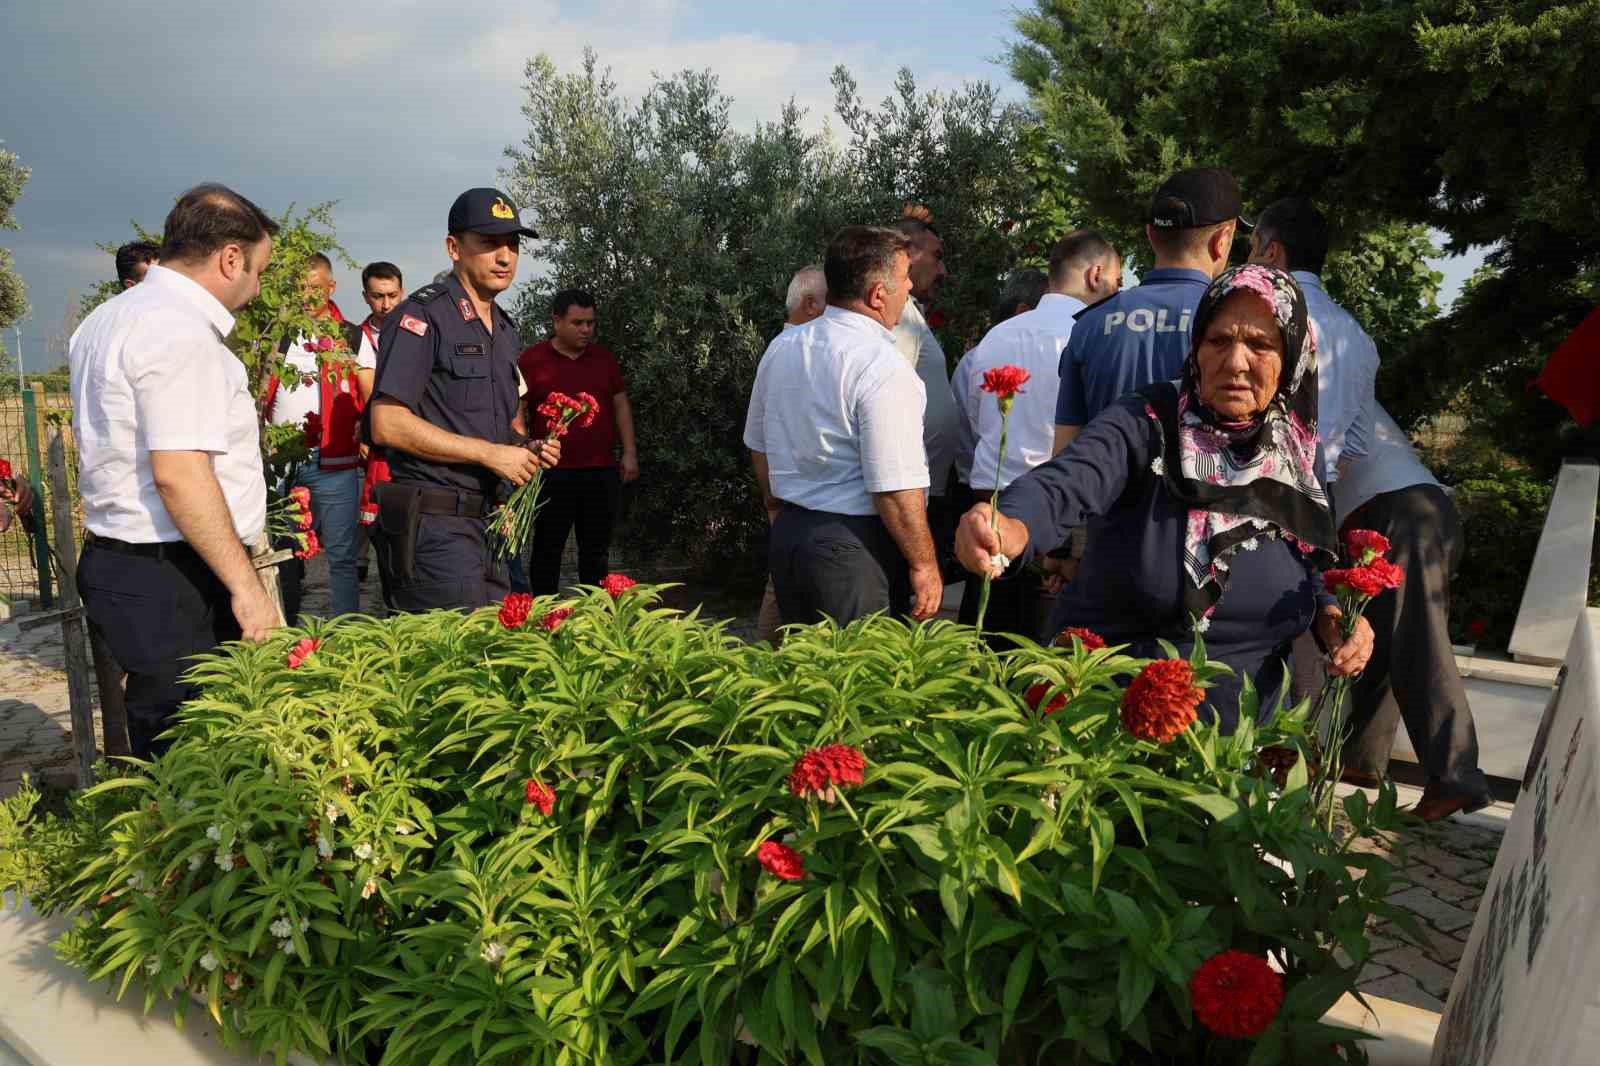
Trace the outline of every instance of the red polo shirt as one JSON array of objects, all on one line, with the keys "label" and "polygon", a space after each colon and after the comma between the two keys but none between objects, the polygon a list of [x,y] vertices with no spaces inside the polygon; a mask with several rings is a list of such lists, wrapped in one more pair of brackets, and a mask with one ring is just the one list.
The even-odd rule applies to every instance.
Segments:
[{"label": "red polo shirt", "polygon": [[[603,346],[592,344],[574,359],[557,351],[551,341],[547,340],[528,348],[519,358],[519,366],[528,390],[527,397],[530,409],[535,409],[554,390],[574,397],[580,392],[589,392],[599,403],[598,415],[587,429],[572,423],[562,442],[562,456],[558,468],[569,469],[614,466],[615,420],[614,396],[625,391],[623,375],[615,356]],[[543,437],[549,430],[547,420],[534,412],[530,429],[534,437]]]}]

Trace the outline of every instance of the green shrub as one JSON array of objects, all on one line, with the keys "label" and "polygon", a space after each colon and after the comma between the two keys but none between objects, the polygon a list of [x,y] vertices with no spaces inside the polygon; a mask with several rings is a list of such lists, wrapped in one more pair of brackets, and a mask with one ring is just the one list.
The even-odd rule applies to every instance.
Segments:
[{"label": "green shrub", "polygon": [[[229,648],[197,666],[204,693],[186,708],[173,748],[142,775],[109,780],[85,796],[72,819],[0,818],[0,846],[35,852],[18,877],[41,905],[80,915],[60,949],[72,962],[123,991],[140,981],[148,1007],[170,998],[181,1015],[198,991],[230,1039],[261,1051],[382,1052],[383,1063],[947,1063],[1094,1062],[1305,1064],[1366,1061],[1348,1033],[1319,1023],[1366,959],[1368,916],[1393,916],[1394,866],[1349,844],[1394,820],[1394,792],[1345,802],[1355,832],[1340,842],[1310,824],[1302,759],[1277,791],[1259,775],[1257,745],[1303,739],[1295,713],[1229,738],[1195,724],[1165,746],[1134,739],[1120,724],[1121,684],[1145,665],[1112,649],[986,651],[966,627],[875,619],[794,630],[777,652],[660,606],[652,589],[587,593],[552,633],[539,623],[554,601],[535,601],[526,625],[491,610],[341,621]],[[1193,1018],[1188,983],[1202,960],[1229,948],[1272,957],[1286,975],[1283,1011],[1257,1041],[1213,1037]],[[789,776],[802,752],[836,743],[865,753],[864,781],[821,797],[795,795]],[[755,858],[767,841],[784,841],[804,858],[804,879],[780,881]],[[1043,716],[1030,706],[1061,695],[1065,706]],[[1199,683],[1224,669],[1197,660]]]}]

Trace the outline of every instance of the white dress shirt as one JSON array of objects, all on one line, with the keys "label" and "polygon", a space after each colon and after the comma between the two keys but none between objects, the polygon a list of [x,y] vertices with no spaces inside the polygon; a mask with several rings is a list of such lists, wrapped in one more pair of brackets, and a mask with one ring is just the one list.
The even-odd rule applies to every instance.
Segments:
[{"label": "white dress shirt", "polygon": [[284,357],[287,364],[300,374],[299,380],[281,379],[274,395],[270,419],[273,424],[300,424],[313,412],[320,414],[321,387],[318,379],[319,369],[316,355],[305,350],[306,340],[303,335],[297,337]]},{"label": "white dress shirt", "polygon": [[894,343],[923,383],[926,400],[924,416],[923,437],[931,482],[930,495],[943,495],[956,452],[959,416],[951,389],[949,372],[943,351],[915,299],[908,299],[893,334]]},{"label": "white dress shirt", "polygon": [[1418,457],[1408,437],[1381,405],[1374,400],[1367,413],[1371,430],[1367,454],[1350,466],[1344,478],[1332,487],[1333,502],[1338,523],[1341,527],[1350,514],[1377,495],[1419,485],[1441,485]]},{"label": "white dress shirt", "polygon": [[853,515],[876,514],[872,494],[929,486],[923,443],[924,385],[895,348],[893,333],[865,315],[831,306],[810,323],[784,330],[770,343],[759,365],[747,415],[744,443],[767,458],[772,493],[776,498],[810,510]]},{"label": "white dress shirt", "polygon": [[963,399],[972,383],[971,368],[973,364],[974,346],[959,360],[952,374],[951,389],[958,413],[957,428],[957,444],[953,465],[957,480],[963,485],[970,487],[974,457],[978,441],[971,414],[966,408]]},{"label": "white dress shirt", "polygon": [[1292,272],[1303,292],[1316,337],[1318,381],[1318,434],[1324,448],[1326,478],[1331,485],[1337,478],[1337,466],[1343,456],[1353,461],[1367,454],[1379,356],[1374,343],[1351,314],[1330,299],[1318,275],[1304,270]]},{"label": "white dress shirt", "polygon": [[[965,361],[970,364],[962,380],[958,401],[977,437],[970,484],[975,490],[990,492],[998,485],[1002,490],[1018,477],[1052,458],[1061,357],[1074,326],[1074,316],[1086,306],[1084,302],[1066,294],[1046,293],[1035,308],[1001,322],[989,331]],[[1020,366],[1031,374],[1028,382],[1017,395],[1012,407],[1004,465],[998,464],[1002,421],[996,397],[981,390],[984,371],[1006,365]]]},{"label": "white dress shirt", "polygon": [[206,289],[182,274],[159,265],[151,267],[143,282],[102,304],[75,330],[69,348],[73,418],[79,451],[79,486],[87,531],[134,544],[183,540],[156,488],[150,460],[151,451],[208,452],[240,540],[252,543],[263,530],[266,516],[265,488],[255,407],[243,365],[223,343],[235,319]]}]

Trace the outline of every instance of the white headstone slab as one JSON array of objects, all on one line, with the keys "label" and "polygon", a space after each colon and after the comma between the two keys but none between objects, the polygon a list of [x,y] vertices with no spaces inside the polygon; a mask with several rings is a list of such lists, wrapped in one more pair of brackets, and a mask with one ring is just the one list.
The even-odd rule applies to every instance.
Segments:
[{"label": "white headstone slab", "polygon": [[[1596,502],[1600,487],[1600,467],[1591,460],[1568,460],[1563,462],[1551,499],[1509,645],[1509,650],[1518,661],[1558,665],[1570,634],[1571,620],[1585,607],[1596,520]],[[1594,1061],[1600,1062],[1600,1051]]]},{"label": "white headstone slab", "polygon": [[1434,1046],[1432,1066],[1595,1066],[1600,1056],[1589,1021],[1600,1009],[1600,850],[1596,838],[1600,823],[1600,609],[1586,609],[1579,617],[1566,658],[1566,676],[1553,695],[1530,754],[1520,792],[1456,974]]}]

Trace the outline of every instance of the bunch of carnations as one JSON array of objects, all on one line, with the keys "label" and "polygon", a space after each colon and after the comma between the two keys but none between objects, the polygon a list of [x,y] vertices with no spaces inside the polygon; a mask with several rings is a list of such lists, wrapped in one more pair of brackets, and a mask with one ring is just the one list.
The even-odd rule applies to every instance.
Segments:
[{"label": "bunch of carnations", "polygon": [[[335,380],[341,375],[354,372],[356,368],[352,352],[343,337],[331,334],[325,334],[312,341],[305,342],[302,347],[306,352],[315,355],[322,373],[331,373]],[[313,375],[303,375],[302,385],[316,384],[318,379]],[[337,325],[328,320],[330,327]]]},{"label": "bunch of carnations", "polygon": [[295,557],[302,560],[313,558],[322,552],[321,545],[314,528],[314,520],[310,490],[304,486],[297,485],[269,507],[268,534],[275,544],[290,539],[298,546],[294,551]]},{"label": "bunch of carnations", "polygon": [[[499,557],[508,559],[521,557],[531,541],[535,520],[540,503],[542,471],[537,471],[530,480],[515,489],[502,506],[489,516],[487,524],[489,535]],[[543,418],[547,427],[544,442],[552,442],[565,435],[574,422],[582,429],[592,425],[598,411],[598,402],[588,392],[579,392],[576,398],[554,390],[535,410]]]},{"label": "bunch of carnations", "polygon": [[[1009,418],[1015,397],[1030,378],[1030,372],[1013,364],[985,370],[980,388],[996,396],[1002,420],[1002,426],[995,472],[995,486],[991,499],[990,525],[998,540],[998,499],[1000,492],[1000,477],[1007,448]],[[996,554],[992,571],[984,574],[976,620],[976,630],[982,631],[995,570],[1002,572],[1010,566],[1009,560],[1002,554]]]},{"label": "bunch of carnations", "polygon": [[[1384,535],[1375,531],[1356,529],[1345,534],[1345,549],[1350,565],[1323,572],[1324,587],[1335,596],[1341,612],[1339,623],[1342,640],[1349,640],[1372,599],[1386,591],[1400,587],[1405,577],[1403,568],[1385,558],[1392,545]],[[1313,807],[1323,817],[1325,826],[1331,830],[1334,787],[1342,772],[1342,750],[1347,739],[1344,718],[1344,705],[1351,679],[1347,677],[1329,677],[1324,683],[1314,706],[1312,720],[1316,725],[1315,735],[1325,750],[1316,762],[1318,769],[1311,788]]]},{"label": "bunch of carnations", "polygon": [[14,474],[13,468],[11,463],[8,459],[0,458],[0,488],[4,488],[9,489],[13,488]]}]

